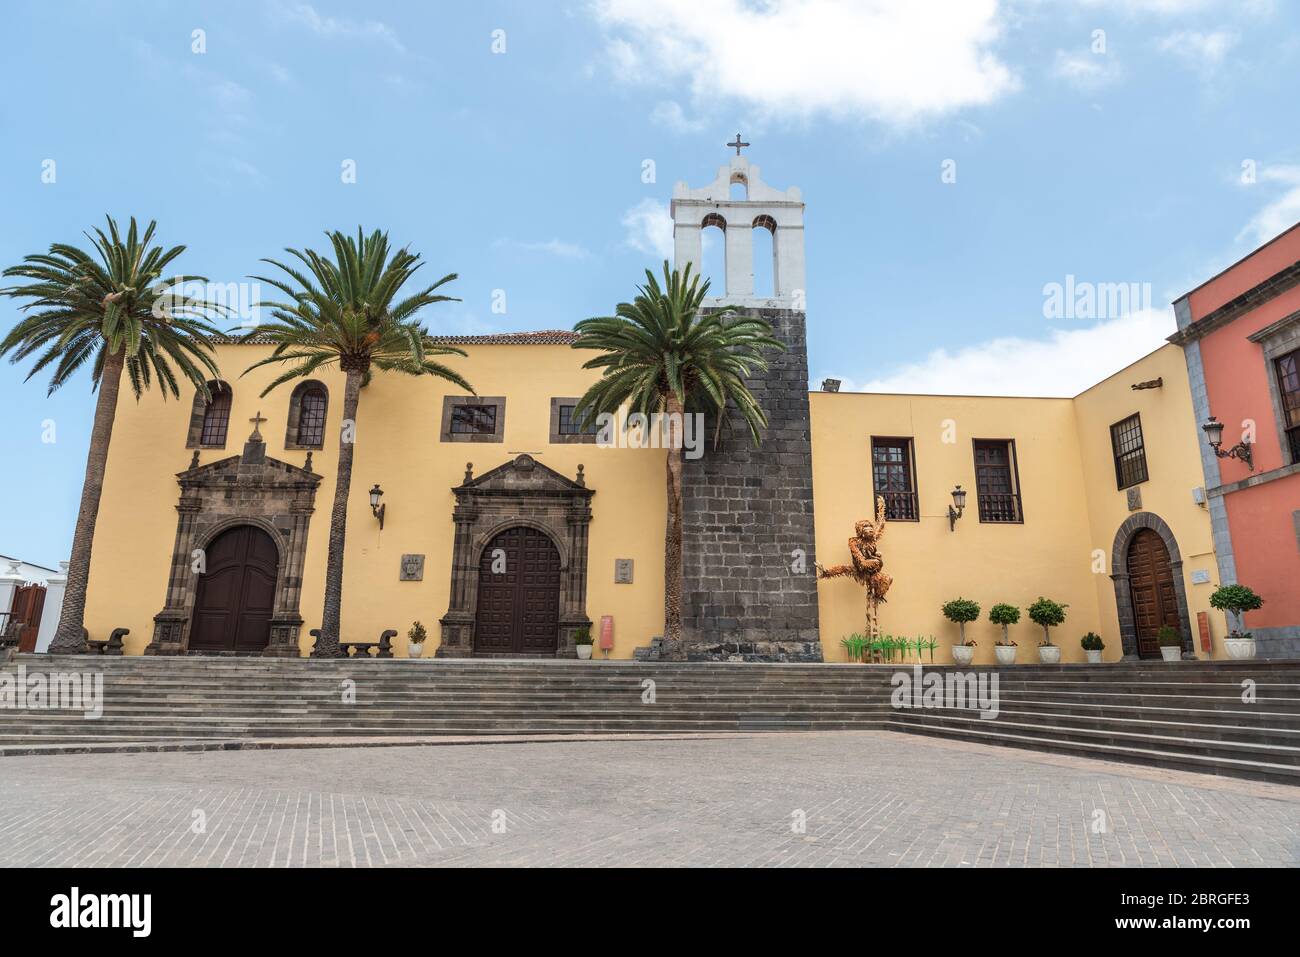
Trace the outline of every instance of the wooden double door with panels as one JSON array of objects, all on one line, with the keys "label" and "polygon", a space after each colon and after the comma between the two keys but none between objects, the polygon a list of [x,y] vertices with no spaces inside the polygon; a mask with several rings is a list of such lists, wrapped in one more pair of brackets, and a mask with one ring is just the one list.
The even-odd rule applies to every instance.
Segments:
[{"label": "wooden double door with panels", "polygon": [[519,526],[502,531],[490,541],[480,557],[474,651],[477,656],[553,657],[558,649],[561,560],[557,548],[547,535],[531,527]]}]

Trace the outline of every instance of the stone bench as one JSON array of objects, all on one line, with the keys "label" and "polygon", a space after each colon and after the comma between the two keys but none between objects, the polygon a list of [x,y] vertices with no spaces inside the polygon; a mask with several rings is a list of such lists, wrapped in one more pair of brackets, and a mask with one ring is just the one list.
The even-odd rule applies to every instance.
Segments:
[{"label": "stone bench", "polygon": [[113,630],[107,640],[97,640],[89,638],[88,632],[83,628],[83,634],[86,645],[86,654],[95,654],[115,656],[121,656],[124,652],[124,645],[123,638],[131,632],[128,628],[117,628]]},{"label": "stone bench", "polygon": [[[371,657],[371,649],[378,649],[374,657],[382,659],[394,657],[391,645],[391,639],[397,635],[397,630],[390,629],[382,632],[378,641],[368,642],[356,642],[340,641],[340,647],[343,657]],[[308,632],[315,639],[313,643],[313,655],[320,638],[320,629],[312,629]]]}]

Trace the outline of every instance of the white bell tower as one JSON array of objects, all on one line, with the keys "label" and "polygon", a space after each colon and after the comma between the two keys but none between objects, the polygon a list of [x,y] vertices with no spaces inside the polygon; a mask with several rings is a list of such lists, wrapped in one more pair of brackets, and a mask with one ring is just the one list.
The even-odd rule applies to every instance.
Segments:
[{"label": "white bell tower", "polygon": [[[736,142],[725,144],[737,151],[727,165],[719,167],[717,178],[704,188],[692,189],[683,180],[675,184],[671,206],[674,229],[674,264],[677,269],[693,262],[693,272],[698,272],[702,257],[702,229],[711,226],[718,226],[725,235],[725,287],[721,290],[716,276],[711,291],[722,294],[707,301],[714,305],[734,305],[758,308],[779,308],[805,312],[804,204],[797,186],[782,191],[769,186],[761,180],[759,167],[740,154],[746,145],[737,133]],[[773,234],[773,297],[755,297],[752,230],[765,227]],[[745,187],[745,199],[731,199],[731,185],[739,183]]]}]

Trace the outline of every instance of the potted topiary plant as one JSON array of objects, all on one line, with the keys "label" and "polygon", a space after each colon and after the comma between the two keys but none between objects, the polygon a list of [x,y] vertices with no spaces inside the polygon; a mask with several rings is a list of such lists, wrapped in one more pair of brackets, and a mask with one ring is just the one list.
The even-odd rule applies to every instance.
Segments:
[{"label": "potted topiary plant", "polygon": [[1095,633],[1089,632],[1081,639],[1081,646],[1085,652],[1089,663],[1101,663],[1104,644],[1101,637]]},{"label": "potted topiary plant", "polygon": [[427,630],[420,622],[416,621],[408,631],[408,657],[413,658],[420,658],[422,655],[424,644],[427,638]]},{"label": "potted topiary plant", "polygon": [[1039,648],[1040,662],[1046,664],[1056,664],[1060,662],[1060,648],[1052,644],[1050,628],[1062,624],[1066,617],[1065,610],[1068,606],[1040,596],[1028,609],[1030,620],[1044,628],[1044,639]]},{"label": "potted topiary plant", "polygon": [[1178,629],[1168,625],[1163,625],[1158,630],[1157,637],[1162,657],[1166,661],[1180,661],[1182,653],[1182,639]]},{"label": "potted topiary plant", "polygon": [[979,603],[959,597],[944,604],[941,610],[945,617],[959,625],[959,642],[951,648],[954,663],[960,666],[969,666],[973,659],[976,642],[967,640],[964,629],[966,623],[977,620],[980,612]]},{"label": "potted topiary plant", "polygon": [[999,603],[990,608],[989,619],[992,623],[1000,625],[1002,630],[1002,637],[996,642],[995,653],[999,664],[1008,665],[1015,663],[1017,651],[1017,644],[1010,639],[1008,630],[1010,625],[1018,623],[1020,616],[1020,608],[1004,603]]},{"label": "potted topiary plant", "polygon": [[1239,584],[1220,586],[1209,598],[1210,605],[1216,609],[1224,611],[1229,620],[1230,634],[1224,638],[1225,652],[1229,658],[1238,659],[1254,658],[1256,653],[1255,642],[1251,633],[1240,630],[1245,612],[1259,609],[1265,601],[1249,587]]},{"label": "potted topiary plant", "polygon": [[580,627],[575,631],[574,638],[575,645],[578,659],[591,660],[592,652],[593,640],[590,627],[585,625]]}]

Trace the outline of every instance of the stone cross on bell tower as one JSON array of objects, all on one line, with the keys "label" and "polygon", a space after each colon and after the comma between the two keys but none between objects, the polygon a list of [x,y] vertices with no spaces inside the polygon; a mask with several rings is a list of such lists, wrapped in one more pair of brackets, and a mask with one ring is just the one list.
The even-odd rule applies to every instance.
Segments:
[{"label": "stone cross on bell tower", "polygon": [[[698,272],[702,256],[702,229],[717,226],[725,236],[725,286],[715,277],[711,291],[721,293],[715,303],[791,309],[805,311],[804,207],[799,189],[793,186],[783,191],[763,183],[759,167],[739,152],[748,146],[737,133],[735,142],[724,144],[737,152],[719,169],[714,182],[695,190],[680,180],[675,186],[670,208],[674,226],[674,258],[677,269],[690,262]],[[772,233],[774,296],[755,297],[753,229],[766,228]],[[739,183],[744,187],[744,199],[731,198],[731,185]]]}]

